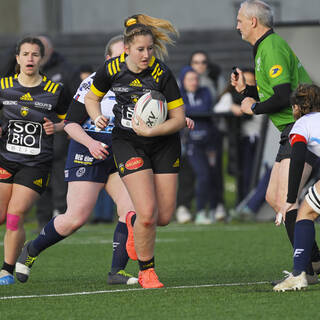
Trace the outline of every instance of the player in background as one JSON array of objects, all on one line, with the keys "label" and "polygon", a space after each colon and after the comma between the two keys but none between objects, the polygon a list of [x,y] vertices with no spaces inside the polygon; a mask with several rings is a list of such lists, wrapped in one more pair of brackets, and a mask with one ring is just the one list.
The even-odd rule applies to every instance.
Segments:
[{"label": "player in background", "polygon": [[[292,107],[294,116],[296,121],[290,133],[290,141],[292,148],[289,175],[287,200],[280,212],[286,221],[286,213],[295,205],[297,198],[299,184],[302,176],[303,168],[308,150],[313,153],[319,158],[320,154],[320,88],[315,85],[304,84],[299,86],[292,95]],[[274,287],[274,291],[283,291],[300,289],[308,286],[307,272],[311,256],[312,249],[315,239],[315,232],[314,221],[320,216],[320,180],[309,188],[304,200],[299,209],[297,219],[295,226],[294,242],[293,271],[287,275],[285,279]]]},{"label": "player in background", "polygon": [[[237,67],[237,73],[232,73],[231,82],[238,92],[242,93],[245,97],[241,104],[241,110],[248,115],[260,114],[268,114],[269,118],[281,133],[279,150],[273,167],[266,195],[266,200],[276,213],[282,208],[286,200],[291,149],[288,135],[294,123],[290,102],[290,93],[301,83],[311,83],[311,79],[292,50],[286,42],[273,31],[273,13],[271,7],[262,1],[256,0],[249,0],[242,3],[238,12],[237,21],[237,30],[241,32],[242,39],[250,43],[253,47],[255,66],[256,86],[247,86],[242,71]],[[313,268],[311,262],[307,272],[310,283],[318,283],[318,278],[314,271],[320,272],[320,259],[318,246],[315,241],[312,256]],[[298,204],[296,204],[287,212],[285,224],[288,237],[293,247],[295,225]],[[305,165],[301,181],[301,188],[310,176],[315,157],[309,152]]]},{"label": "player in background", "polygon": [[63,122],[54,124],[53,119],[59,118],[64,119],[67,108],[67,103],[63,91],[63,86],[50,80],[39,72],[41,60],[44,55],[44,47],[39,39],[32,37],[26,37],[19,42],[16,47],[17,75],[0,78],[0,106],[3,110],[1,126],[2,134],[0,140],[0,225],[6,221],[6,231],[4,239],[4,262],[0,274],[0,285],[9,285],[14,283],[13,274],[16,262],[25,241],[24,218],[25,214],[45,190],[49,181],[50,171],[52,166],[53,152],[53,133],[59,130],[63,130]]},{"label": "player in background", "polygon": [[[125,220],[126,214],[134,209],[128,193],[117,172],[112,155],[111,138],[111,132],[114,126],[113,121],[114,116],[112,110],[115,100],[114,93],[110,90],[105,96],[101,103],[101,113],[109,119],[109,125],[103,130],[98,130],[89,117],[84,106],[84,98],[89,89],[94,77],[94,72],[82,82],[73,99],[66,118],[65,130],[71,138],[65,171],[65,178],[68,182],[67,205],[67,211],[53,219],[47,224],[37,238],[26,244],[17,262],[16,273],[19,281],[24,282],[28,280],[30,270],[36,258],[42,251],[70,235],[86,223],[93,209],[101,189],[105,188],[116,204],[119,218],[113,237],[113,255],[111,271],[108,275],[108,284],[134,284],[139,280],[124,271],[129,258],[126,249],[126,244],[128,232]],[[106,47],[105,56],[106,60],[118,56],[124,51],[123,36],[116,36],[109,41]]]},{"label": "player in background", "polygon": [[[137,214],[131,214],[127,215],[128,235],[127,249],[129,256],[139,261],[139,283],[144,288],[156,288],[163,287],[155,272],[154,251],[157,225],[167,225],[170,221],[175,209],[177,182],[180,160],[180,139],[178,131],[186,126],[186,122],[183,103],[177,83],[169,68],[159,59],[153,55],[161,57],[167,53],[166,44],[173,42],[169,34],[176,34],[176,30],[169,21],[152,17],[142,14],[137,14],[125,20],[124,40],[125,46],[125,52],[118,58],[112,59],[99,68],[95,76],[91,89],[85,97],[85,103],[89,114],[99,128],[104,129],[108,123],[108,119],[101,114],[100,103],[104,96],[110,89],[114,91],[116,96],[116,104],[114,108],[115,118],[115,127],[112,132],[112,144],[115,159],[119,173],[131,197]],[[160,91],[166,98],[168,106],[168,119],[160,125],[153,127],[148,127],[138,116],[138,124],[131,120],[136,101],[146,92],[151,90]]]}]

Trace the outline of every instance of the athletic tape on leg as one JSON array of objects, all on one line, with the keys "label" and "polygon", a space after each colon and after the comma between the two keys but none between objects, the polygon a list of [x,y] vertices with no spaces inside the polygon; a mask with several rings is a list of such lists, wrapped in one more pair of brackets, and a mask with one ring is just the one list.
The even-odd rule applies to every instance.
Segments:
[{"label": "athletic tape on leg", "polygon": [[20,218],[20,216],[7,213],[7,215],[6,228],[10,230],[15,231],[18,229],[18,225]]}]

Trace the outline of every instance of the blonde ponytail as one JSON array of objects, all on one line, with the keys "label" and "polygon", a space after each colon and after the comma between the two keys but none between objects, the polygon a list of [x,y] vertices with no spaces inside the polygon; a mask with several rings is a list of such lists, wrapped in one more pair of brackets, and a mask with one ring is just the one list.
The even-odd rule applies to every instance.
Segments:
[{"label": "blonde ponytail", "polygon": [[145,35],[150,34],[153,38],[155,49],[155,55],[159,58],[163,59],[164,57],[168,55],[166,44],[174,45],[175,41],[170,37],[170,34],[173,34],[174,36],[178,36],[178,32],[171,23],[167,20],[153,17],[143,14],[137,14],[126,19],[124,25],[125,25],[124,38],[124,43],[128,44],[133,41],[133,38],[138,35]]}]

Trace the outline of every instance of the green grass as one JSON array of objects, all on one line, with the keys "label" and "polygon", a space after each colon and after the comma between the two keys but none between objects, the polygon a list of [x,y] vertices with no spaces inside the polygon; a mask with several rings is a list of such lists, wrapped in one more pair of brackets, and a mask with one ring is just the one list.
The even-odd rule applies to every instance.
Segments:
[{"label": "green grass", "polygon": [[[113,225],[86,226],[67,239],[41,254],[32,269],[31,277],[27,283],[8,286],[0,286],[0,319],[183,319],[306,319],[317,318],[318,312],[317,301],[320,297],[320,285],[309,287],[306,291],[279,293],[274,293],[270,284],[259,283],[282,277],[282,270],[291,268],[291,251],[285,233],[284,227],[276,228],[272,223],[258,224],[218,224],[210,226],[180,225],[172,223],[169,227],[158,229],[156,249],[156,269],[161,281],[165,284],[166,288],[153,290],[140,289],[139,286],[110,286],[106,284],[106,277],[111,262]],[[26,227],[28,240],[36,236],[30,232],[35,228],[35,223],[28,223]],[[135,275],[138,271],[137,263],[130,261],[127,270]],[[0,245],[0,258],[3,259],[3,245]],[[35,295],[38,297],[22,298],[14,297]],[[4,229],[3,225],[0,229],[0,234],[3,239]],[[45,296],[54,293],[58,296]],[[74,294],[69,296],[62,296],[62,294]],[[2,299],[10,296],[14,299]],[[87,294],[75,295],[82,292]]]}]

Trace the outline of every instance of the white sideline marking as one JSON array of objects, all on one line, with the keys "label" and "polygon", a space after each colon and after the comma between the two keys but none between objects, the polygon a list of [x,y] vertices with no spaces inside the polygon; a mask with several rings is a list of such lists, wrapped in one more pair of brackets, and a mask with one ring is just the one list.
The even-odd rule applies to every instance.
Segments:
[{"label": "white sideline marking", "polygon": [[[134,291],[155,290],[159,290],[161,289],[152,289],[134,288],[129,289],[125,289],[107,290],[96,291],[67,293],[55,294],[32,295],[18,296],[8,296],[0,297],[0,300],[24,299],[38,298],[49,297],[53,297],[76,296],[85,295],[102,294],[109,293],[130,292]],[[263,284],[267,284],[270,282],[264,281],[259,282],[245,283],[238,283],[216,284],[194,285],[186,286],[182,286],[166,287],[160,290],[174,289],[187,289],[198,288],[219,287],[242,286],[258,285]]]}]

